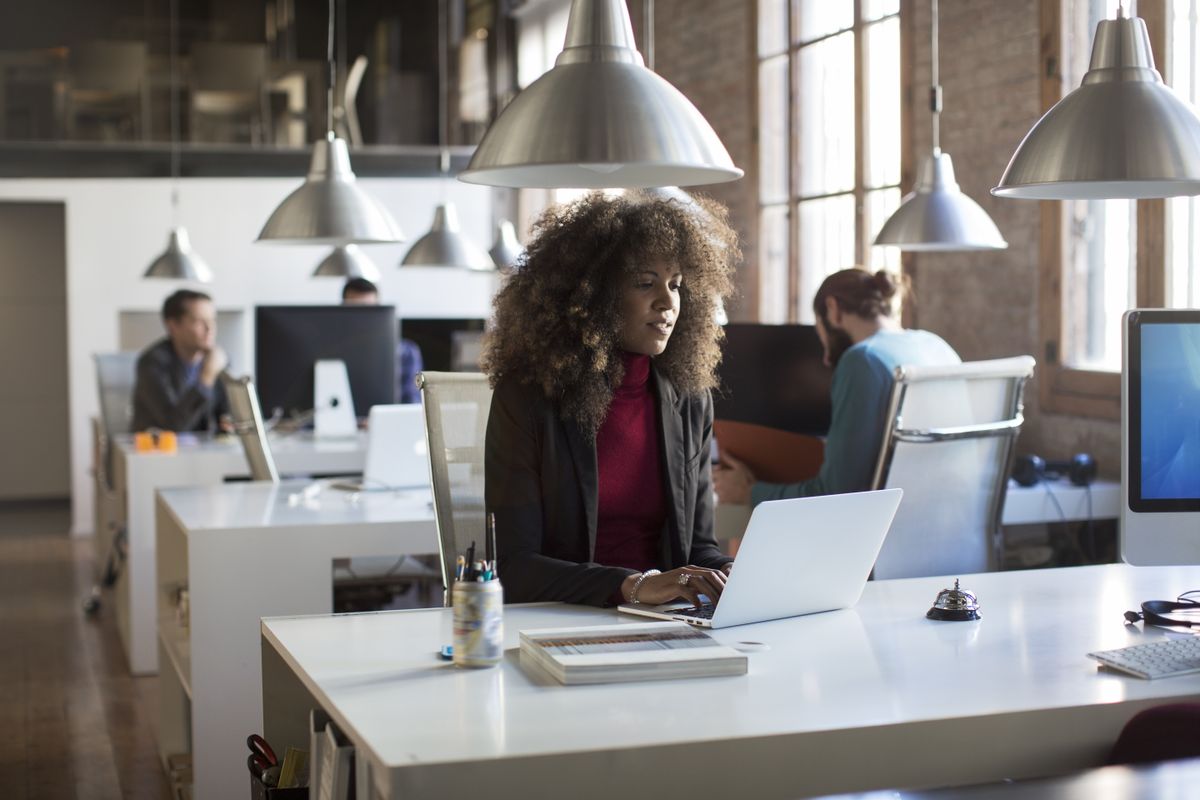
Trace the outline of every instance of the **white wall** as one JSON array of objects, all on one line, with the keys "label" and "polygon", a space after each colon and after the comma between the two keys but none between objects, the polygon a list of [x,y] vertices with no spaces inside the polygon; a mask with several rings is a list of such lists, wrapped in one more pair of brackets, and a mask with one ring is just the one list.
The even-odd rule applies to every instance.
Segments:
[{"label": "white wall", "polygon": [[[142,272],[165,246],[171,221],[169,179],[33,179],[0,181],[0,200],[61,201],[66,205],[68,367],[73,523],[75,533],[89,533],[92,526],[89,418],[99,412],[92,353],[117,350],[120,309],[155,309],[180,282],[142,279]],[[341,283],[335,279],[314,279],[309,276],[327,249],[258,244],[253,241],[273,208],[300,183],[300,179],[188,179],[180,182],[180,220],[189,230],[192,244],[213,269],[214,282],[204,287],[220,308],[249,308],[262,303],[338,303]],[[408,246],[429,228],[435,204],[446,198],[457,203],[464,232],[485,249],[491,245],[492,193],[486,188],[440,179],[362,179],[362,185],[389,208],[407,237],[409,243],[363,248],[382,269],[382,302],[398,305],[402,315],[416,317],[487,317],[496,284],[495,274],[431,268],[395,268]]]}]

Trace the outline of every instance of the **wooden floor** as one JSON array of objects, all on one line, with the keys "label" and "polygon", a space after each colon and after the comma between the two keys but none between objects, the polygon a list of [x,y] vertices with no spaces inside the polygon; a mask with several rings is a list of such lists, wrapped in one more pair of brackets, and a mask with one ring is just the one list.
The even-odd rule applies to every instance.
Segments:
[{"label": "wooden floor", "polygon": [[0,800],[31,800],[67,798],[113,798],[163,800],[172,796],[159,764],[155,745],[157,678],[131,678],[115,627],[110,590],[98,615],[85,618],[81,607],[93,584],[91,540],[69,536],[69,508],[64,504],[0,504]]}]

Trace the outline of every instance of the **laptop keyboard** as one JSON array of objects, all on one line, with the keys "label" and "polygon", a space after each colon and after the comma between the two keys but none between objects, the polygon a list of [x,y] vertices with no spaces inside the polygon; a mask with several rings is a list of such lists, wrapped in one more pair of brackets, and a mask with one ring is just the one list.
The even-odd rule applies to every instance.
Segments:
[{"label": "laptop keyboard", "polygon": [[695,607],[679,609],[674,610],[672,613],[676,615],[696,618],[701,619],[712,619],[716,606],[714,603],[706,603]]}]

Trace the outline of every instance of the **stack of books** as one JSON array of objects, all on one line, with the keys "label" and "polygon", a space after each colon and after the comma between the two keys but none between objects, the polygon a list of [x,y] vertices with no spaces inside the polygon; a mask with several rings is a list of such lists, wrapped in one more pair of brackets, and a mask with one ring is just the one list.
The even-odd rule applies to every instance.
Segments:
[{"label": "stack of books", "polygon": [[732,648],[720,644],[705,632],[681,622],[655,622],[644,624],[628,624],[521,631],[520,636],[521,663],[527,669],[541,670],[564,684],[588,684],[627,681],[739,675],[747,673],[748,657]]}]

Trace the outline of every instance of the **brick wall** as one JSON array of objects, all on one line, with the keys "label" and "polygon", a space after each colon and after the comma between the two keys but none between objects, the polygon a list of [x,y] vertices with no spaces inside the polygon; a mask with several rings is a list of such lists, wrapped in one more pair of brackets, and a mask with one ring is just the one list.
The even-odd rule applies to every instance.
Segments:
[{"label": "brick wall", "polygon": [[[757,316],[756,223],[757,175],[754,162],[756,57],[753,29],[755,4],[750,0],[655,0],[655,70],[688,97],[705,116],[727,148],[735,164],[747,172],[742,180],[690,189],[712,197],[729,207],[731,223],[740,236],[744,257],[737,276],[741,291],[728,310],[732,320],[754,320]],[[629,6],[638,42],[642,41],[643,0],[630,0]]]},{"label": "brick wall", "polygon": [[[908,256],[916,295],[914,324],[941,334],[968,360],[1029,353],[1041,359],[1038,311],[1040,224],[1038,202],[997,199],[989,195],[1019,141],[1040,116],[1038,0],[944,0],[940,4],[941,81],[945,89],[940,144],[953,158],[960,186],[990,213],[1011,246],[998,253],[924,254]],[[655,0],[656,70],[686,94],[710,121],[747,177],[740,181],[700,189],[729,206],[732,221],[742,236],[744,257],[739,273],[742,301],[730,310],[734,319],[756,320],[756,164],[754,3],[750,0]],[[1040,413],[1036,377],[1026,394],[1026,425],[1018,449],[1053,458],[1087,450],[1097,457],[1103,474],[1119,474],[1119,423]],[[930,0],[901,0],[912,60],[913,93],[908,99],[913,168],[929,149],[931,136],[926,87],[930,81]],[[643,0],[630,0],[631,15],[640,38]]]}]

